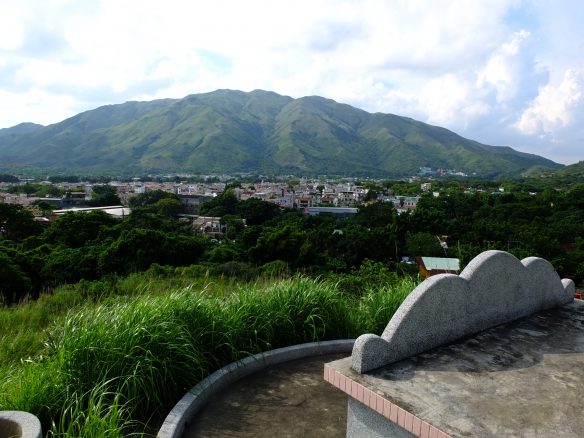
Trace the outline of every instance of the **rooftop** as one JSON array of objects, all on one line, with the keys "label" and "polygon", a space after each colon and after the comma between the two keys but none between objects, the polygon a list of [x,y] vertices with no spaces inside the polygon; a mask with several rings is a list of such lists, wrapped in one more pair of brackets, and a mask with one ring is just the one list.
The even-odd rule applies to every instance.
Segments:
[{"label": "rooftop", "polygon": [[[328,363],[327,367],[387,400],[410,414],[413,422],[417,418],[452,436],[494,437],[500,436],[547,437],[584,437],[584,418],[582,414],[584,387],[584,301],[577,300],[561,307],[533,314],[524,318],[485,330],[476,335],[425,352],[363,374],[358,373],[351,368],[351,357]],[[347,384],[345,392],[352,392]]]}]

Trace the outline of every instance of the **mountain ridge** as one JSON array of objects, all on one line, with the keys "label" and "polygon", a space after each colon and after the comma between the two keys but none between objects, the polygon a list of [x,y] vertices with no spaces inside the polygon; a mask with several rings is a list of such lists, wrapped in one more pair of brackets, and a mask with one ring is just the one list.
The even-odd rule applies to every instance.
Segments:
[{"label": "mountain ridge", "polygon": [[518,175],[536,165],[557,169],[563,166],[545,158],[516,151],[509,147],[485,145],[465,138],[449,130],[393,114],[373,113],[318,96],[308,96],[295,99],[269,91],[217,90],[209,93],[192,94],[180,99],[164,99],[108,105],[80,113],[61,122],[43,127],[27,123],[0,130],[0,169],[31,167],[53,171],[142,173],[147,172],[231,173],[250,172],[277,174],[328,174],[351,176],[403,176],[415,174],[421,166],[453,169],[484,177]]}]

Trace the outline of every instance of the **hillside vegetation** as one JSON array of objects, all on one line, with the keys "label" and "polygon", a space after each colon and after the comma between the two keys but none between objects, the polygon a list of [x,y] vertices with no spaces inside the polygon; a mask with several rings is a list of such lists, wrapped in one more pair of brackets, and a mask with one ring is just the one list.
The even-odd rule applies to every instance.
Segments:
[{"label": "hillside vegetation", "polygon": [[[416,285],[409,279],[368,289],[358,298],[342,293],[334,283],[299,277],[287,280],[265,280],[260,283],[225,284],[220,278],[206,280],[207,286],[172,287],[175,277],[163,279],[150,274],[119,280],[123,293],[103,296],[86,296],[87,284],[59,289],[53,296],[43,296],[41,300],[10,309],[0,309],[0,325],[4,329],[0,340],[1,352],[11,351],[0,356],[0,409],[30,411],[41,419],[44,431],[50,431],[49,436],[123,437],[132,434],[155,433],[167,413],[185,392],[214,370],[249,355],[278,347],[319,340],[352,338],[363,332],[381,332],[403,299]],[[197,283],[201,279],[191,277],[190,281]]]},{"label": "hillside vegetation", "polygon": [[370,113],[317,96],[294,99],[271,92],[257,90],[249,93],[227,90],[219,90],[211,93],[192,95],[179,100],[169,99],[104,106],[46,127],[30,124],[23,124],[0,131],[0,170],[33,169],[74,172],[134,175],[149,172],[229,173],[252,172],[265,174],[399,176],[416,174],[421,166],[456,170],[482,177],[517,176],[534,166],[556,169],[563,166],[538,156],[519,152],[507,147],[493,147],[466,139],[448,130],[392,114]]},{"label": "hillside vegetation", "polygon": [[380,333],[401,302],[417,286],[416,266],[401,262],[402,255],[458,257],[464,267],[474,256],[487,249],[505,249],[520,258],[537,255],[550,261],[560,274],[584,285],[584,183],[558,186],[550,179],[529,181],[432,181],[432,189],[441,195],[423,194],[415,210],[398,214],[392,203],[374,201],[388,192],[417,194],[421,184],[398,181],[368,181],[370,204],[361,206],[356,216],[342,221],[326,215],[308,216],[253,198],[238,202],[232,187],[201,206],[200,214],[218,216],[228,229],[214,240],[193,234],[193,229],[175,217],[181,206],[174,194],[154,191],[132,197],[133,212],[121,221],[101,212],[67,213],[48,225],[35,222],[29,210],[15,204],[0,204],[0,296],[5,304],[0,310],[0,410],[27,410],[39,416],[50,436],[120,436],[155,431],[173,404],[191,387],[214,370],[234,360],[264,350],[307,341],[354,337],[365,332]]}]

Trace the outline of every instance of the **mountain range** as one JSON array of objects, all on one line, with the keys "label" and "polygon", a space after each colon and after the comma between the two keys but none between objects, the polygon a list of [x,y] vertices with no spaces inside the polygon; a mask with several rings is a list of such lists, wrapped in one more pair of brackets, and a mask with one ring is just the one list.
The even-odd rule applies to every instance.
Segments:
[{"label": "mountain range", "polygon": [[485,145],[462,137],[449,130],[393,114],[371,113],[318,96],[312,96],[295,99],[272,92],[259,90],[249,92],[218,90],[208,93],[191,95],[181,99],[167,99],[102,106],[48,126],[25,123],[10,128],[0,129],[0,170],[7,171],[25,168],[56,172],[91,174],[135,174],[180,172],[198,174],[251,172],[269,174],[370,176],[402,176],[416,174],[420,167],[451,169],[482,177],[517,176],[535,166],[557,169],[563,166],[537,155],[519,152],[507,147]]}]

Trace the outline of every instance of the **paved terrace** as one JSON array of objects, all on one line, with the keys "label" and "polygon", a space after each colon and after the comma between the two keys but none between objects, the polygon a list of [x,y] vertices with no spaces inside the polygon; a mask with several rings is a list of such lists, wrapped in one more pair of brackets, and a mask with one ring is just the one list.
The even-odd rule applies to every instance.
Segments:
[{"label": "paved terrace", "polygon": [[548,261],[531,256],[520,261],[504,251],[486,251],[473,259],[460,275],[440,274],[425,280],[403,302],[381,335],[363,334],[355,342],[351,357],[325,365],[324,378],[349,396],[347,438],[409,438],[413,436],[425,438],[472,437],[584,437],[584,418],[581,414],[582,395],[584,391],[584,302],[574,300],[574,282],[569,279],[561,279]]},{"label": "paved terrace", "polygon": [[584,301],[577,300],[559,308],[541,312],[519,320],[489,329],[476,335],[362,374],[352,370],[350,357],[326,364],[325,375],[333,384],[363,403],[418,436],[432,436],[428,424],[453,437],[584,437]]},{"label": "paved terrace", "polygon": [[207,405],[197,416],[195,420],[182,436],[186,438],[203,437],[296,438],[320,437],[325,438],[345,438],[347,410],[347,396],[323,380],[322,373],[324,363],[346,356],[339,354],[313,357],[284,363],[258,372],[234,384],[218,398]]}]

